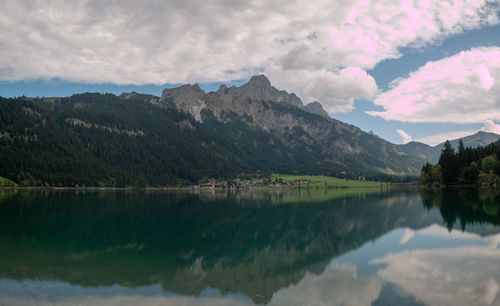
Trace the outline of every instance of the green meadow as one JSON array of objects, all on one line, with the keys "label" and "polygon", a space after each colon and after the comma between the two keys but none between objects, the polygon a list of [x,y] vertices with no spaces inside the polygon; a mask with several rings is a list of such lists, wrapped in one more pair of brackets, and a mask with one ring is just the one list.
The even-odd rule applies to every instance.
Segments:
[{"label": "green meadow", "polygon": [[370,181],[352,180],[323,176],[294,175],[273,175],[272,178],[273,181],[281,179],[284,183],[289,183],[295,180],[302,179],[306,179],[310,181],[310,183],[299,185],[302,187],[311,187],[336,188],[359,187],[373,187],[388,186],[389,183],[374,182]]}]

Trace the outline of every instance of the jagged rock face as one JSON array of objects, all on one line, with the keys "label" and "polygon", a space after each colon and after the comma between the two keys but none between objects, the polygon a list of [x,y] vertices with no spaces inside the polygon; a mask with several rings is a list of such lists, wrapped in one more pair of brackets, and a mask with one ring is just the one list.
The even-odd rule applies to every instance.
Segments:
[{"label": "jagged rock face", "polygon": [[[253,120],[247,123],[254,127],[283,134],[294,128],[299,127],[316,140],[338,152],[345,153],[362,153],[362,148],[354,144],[346,144],[345,140],[330,137],[332,134],[341,135],[345,133],[356,134],[362,133],[359,129],[332,119],[323,109],[319,102],[315,102],[309,109],[304,107],[301,100],[294,94],[289,94],[285,91],[281,91],[272,86],[269,80],[264,75],[252,77],[248,82],[240,87],[227,88],[224,84],[217,91],[206,94],[196,85],[185,85],[178,88],[164,90],[161,99],[164,103],[172,103],[179,109],[191,113],[197,121],[202,121],[201,111],[205,109],[210,110],[218,120],[223,121],[229,120],[224,115],[232,112],[240,116],[249,116]],[[303,116],[298,116],[291,114],[294,110],[304,114],[314,114],[313,120],[305,120]],[[281,111],[275,108],[280,106],[286,107]],[[325,126],[325,121],[332,121]],[[316,114],[322,116],[316,118]]]},{"label": "jagged rock face", "polygon": [[258,100],[271,101],[281,103],[289,104],[303,109],[304,107],[302,101],[293,93],[289,94],[285,91],[281,91],[272,86],[269,80],[263,75],[257,75],[259,76],[254,76],[245,84],[240,87],[232,87],[226,90],[228,94],[236,98],[249,97]]},{"label": "jagged rock face", "polygon": [[[245,85],[227,88],[224,84],[215,92],[206,93],[196,85],[186,85],[176,88],[164,90],[159,104],[169,107],[173,106],[192,115],[198,122],[203,122],[203,110],[209,110],[220,122],[227,122],[232,120],[229,114],[233,113],[242,118],[251,118],[245,121],[248,126],[270,132],[282,138],[288,146],[299,142],[307,143],[311,151],[319,150],[328,156],[328,160],[348,167],[350,159],[347,155],[360,155],[367,164],[372,163],[375,159],[379,160],[377,169],[385,173],[405,173],[404,166],[399,166],[398,171],[392,171],[390,165],[395,160],[399,160],[400,153],[394,145],[382,139],[364,132],[356,127],[331,118],[319,102],[313,102],[304,107],[301,100],[295,95],[276,89],[264,75],[253,76]],[[422,165],[412,165],[416,169]]]},{"label": "jagged rock face", "polygon": [[[246,83],[239,87],[232,87],[228,88],[224,85],[221,85],[218,91],[207,94],[197,85],[184,85],[180,87],[171,89],[165,89],[162,94],[160,101],[166,104],[173,103],[177,109],[191,113],[197,121],[202,121],[201,115],[201,111],[206,108],[212,111],[216,117],[220,119],[220,115],[222,111],[229,112],[234,112],[240,115],[247,114],[252,115],[262,111],[262,101],[267,102],[281,103],[285,105],[294,106],[301,109],[305,109],[301,100],[293,93],[290,94],[285,91],[281,91],[272,86],[269,80],[263,75],[253,77]],[[264,124],[260,127],[267,129],[268,124]],[[256,101],[260,103],[251,103]]]},{"label": "jagged rock face", "polygon": [[[206,93],[201,90],[198,85],[186,85],[176,88],[163,90],[160,102],[166,104],[173,104],[178,109],[192,114],[197,121],[202,121],[201,112],[205,108],[211,111],[217,119],[223,121],[228,120],[224,117],[225,113],[234,113],[240,116],[249,116],[253,119],[251,125],[265,130],[282,131],[299,126],[316,138],[320,138],[324,128],[319,128],[316,123],[306,124],[301,116],[295,116],[287,111],[276,111],[275,104],[281,105],[300,111],[322,116],[320,121],[329,120],[335,121],[327,115],[319,102],[314,102],[305,107],[300,99],[294,93],[290,94],[285,91],[281,91],[272,86],[269,80],[263,75],[253,76],[245,85],[227,88],[224,84],[216,92]],[[357,128],[336,121],[333,132],[340,133],[346,129],[359,132]],[[350,152],[356,152],[356,149],[352,150],[347,146],[341,146]]]},{"label": "jagged rock face", "polygon": [[319,102],[315,101],[311,103],[310,103],[305,106],[306,110],[307,110],[312,113],[317,114],[324,117],[329,118],[329,117],[328,113],[324,110],[322,105]]},{"label": "jagged rock face", "polygon": [[173,103],[178,109],[183,110],[190,113],[194,116],[197,121],[201,121],[201,112],[206,106],[204,100],[207,94],[196,84],[194,85],[183,85],[179,87],[170,89],[164,89],[160,101],[169,106],[169,103]]}]

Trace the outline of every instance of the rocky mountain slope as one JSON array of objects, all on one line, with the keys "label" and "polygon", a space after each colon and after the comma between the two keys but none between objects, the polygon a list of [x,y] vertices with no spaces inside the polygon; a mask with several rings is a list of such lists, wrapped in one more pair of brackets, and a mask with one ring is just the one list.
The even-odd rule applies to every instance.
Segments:
[{"label": "rocky mountain slope", "polygon": [[253,77],[245,84],[240,87],[227,87],[223,85],[215,92],[206,93],[196,85],[186,85],[176,88],[164,90],[159,103],[165,106],[175,108],[191,114],[198,121],[203,123],[203,113],[212,115],[221,122],[228,122],[232,113],[242,118],[249,127],[269,132],[283,140],[288,145],[293,146],[300,141],[306,143],[306,151],[320,151],[325,160],[338,165],[346,169],[356,169],[366,173],[379,173],[393,175],[417,175],[423,162],[422,158],[416,157],[399,150],[396,146],[374,135],[365,132],[354,126],[341,122],[330,117],[319,102],[314,102],[304,106],[301,100],[294,94],[274,88],[264,74]]},{"label": "rocky mountain slope", "polygon": [[215,92],[206,93],[196,85],[184,85],[177,88],[165,89],[160,97],[132,92],[120,95],[89,93],[63,98],[34,99],[30,98],[0,99],[0,175],[22,185],[78,186],[157,186],[191,184],[214,178],[226,180],[244,176],[261,176],[273,173],[308,174],[320,174],[346,178],[380,180],[399,180],[418,175],[425,160],[406,153],[393,144],[353,126],[329,117],[317,101],[305,106],[296,95],[275,89],[265,76],[255,76],[242,86],[229,88],[222,86]]}]

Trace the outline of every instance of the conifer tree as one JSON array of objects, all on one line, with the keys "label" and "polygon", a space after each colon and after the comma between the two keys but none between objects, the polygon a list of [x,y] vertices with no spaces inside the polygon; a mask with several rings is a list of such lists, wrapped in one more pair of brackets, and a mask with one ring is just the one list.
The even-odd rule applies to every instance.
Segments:
[{"label": "conifer tree", "polygon": [[466,154],[464,145],[462,140],[461,138],[459,142],[457,158],[458,168],[461,168],[465,166],[466,164]]},{"label": "conifer tree", "polygon": [[457,177],[458,173],[458,168],[457,157],[453,148],[448,140],[444,144],[439,160],[439,165],[441,166],[442,176],[442,180],[443,184],[447,186],[456,182]]}]

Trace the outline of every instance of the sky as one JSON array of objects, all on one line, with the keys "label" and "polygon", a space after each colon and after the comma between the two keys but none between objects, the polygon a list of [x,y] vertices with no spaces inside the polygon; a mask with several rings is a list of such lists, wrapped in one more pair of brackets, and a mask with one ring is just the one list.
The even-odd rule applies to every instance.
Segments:
[{"label": "sky", "polygon": [[366,131],[370,131],[394,143],[419,141],[434,145],[448,139],[454,139],[482,131],[500,133],[500,0],[312,0],[262,1],[216,0],[208,1],[186,0],[104,1],[100,0],[68,1],[3,0],[0,14],[0,95],[5,97],[28,96],[65,96],[82,92],[109,92],[117,94],[132,91],[161,95],[162,88],[197,82],[206,91],[214,91],[222,84],[239,86],[256,74],[265,74],[275,87],[296,93],[305,103],[319,101],[332,117],[355,125]]}]

